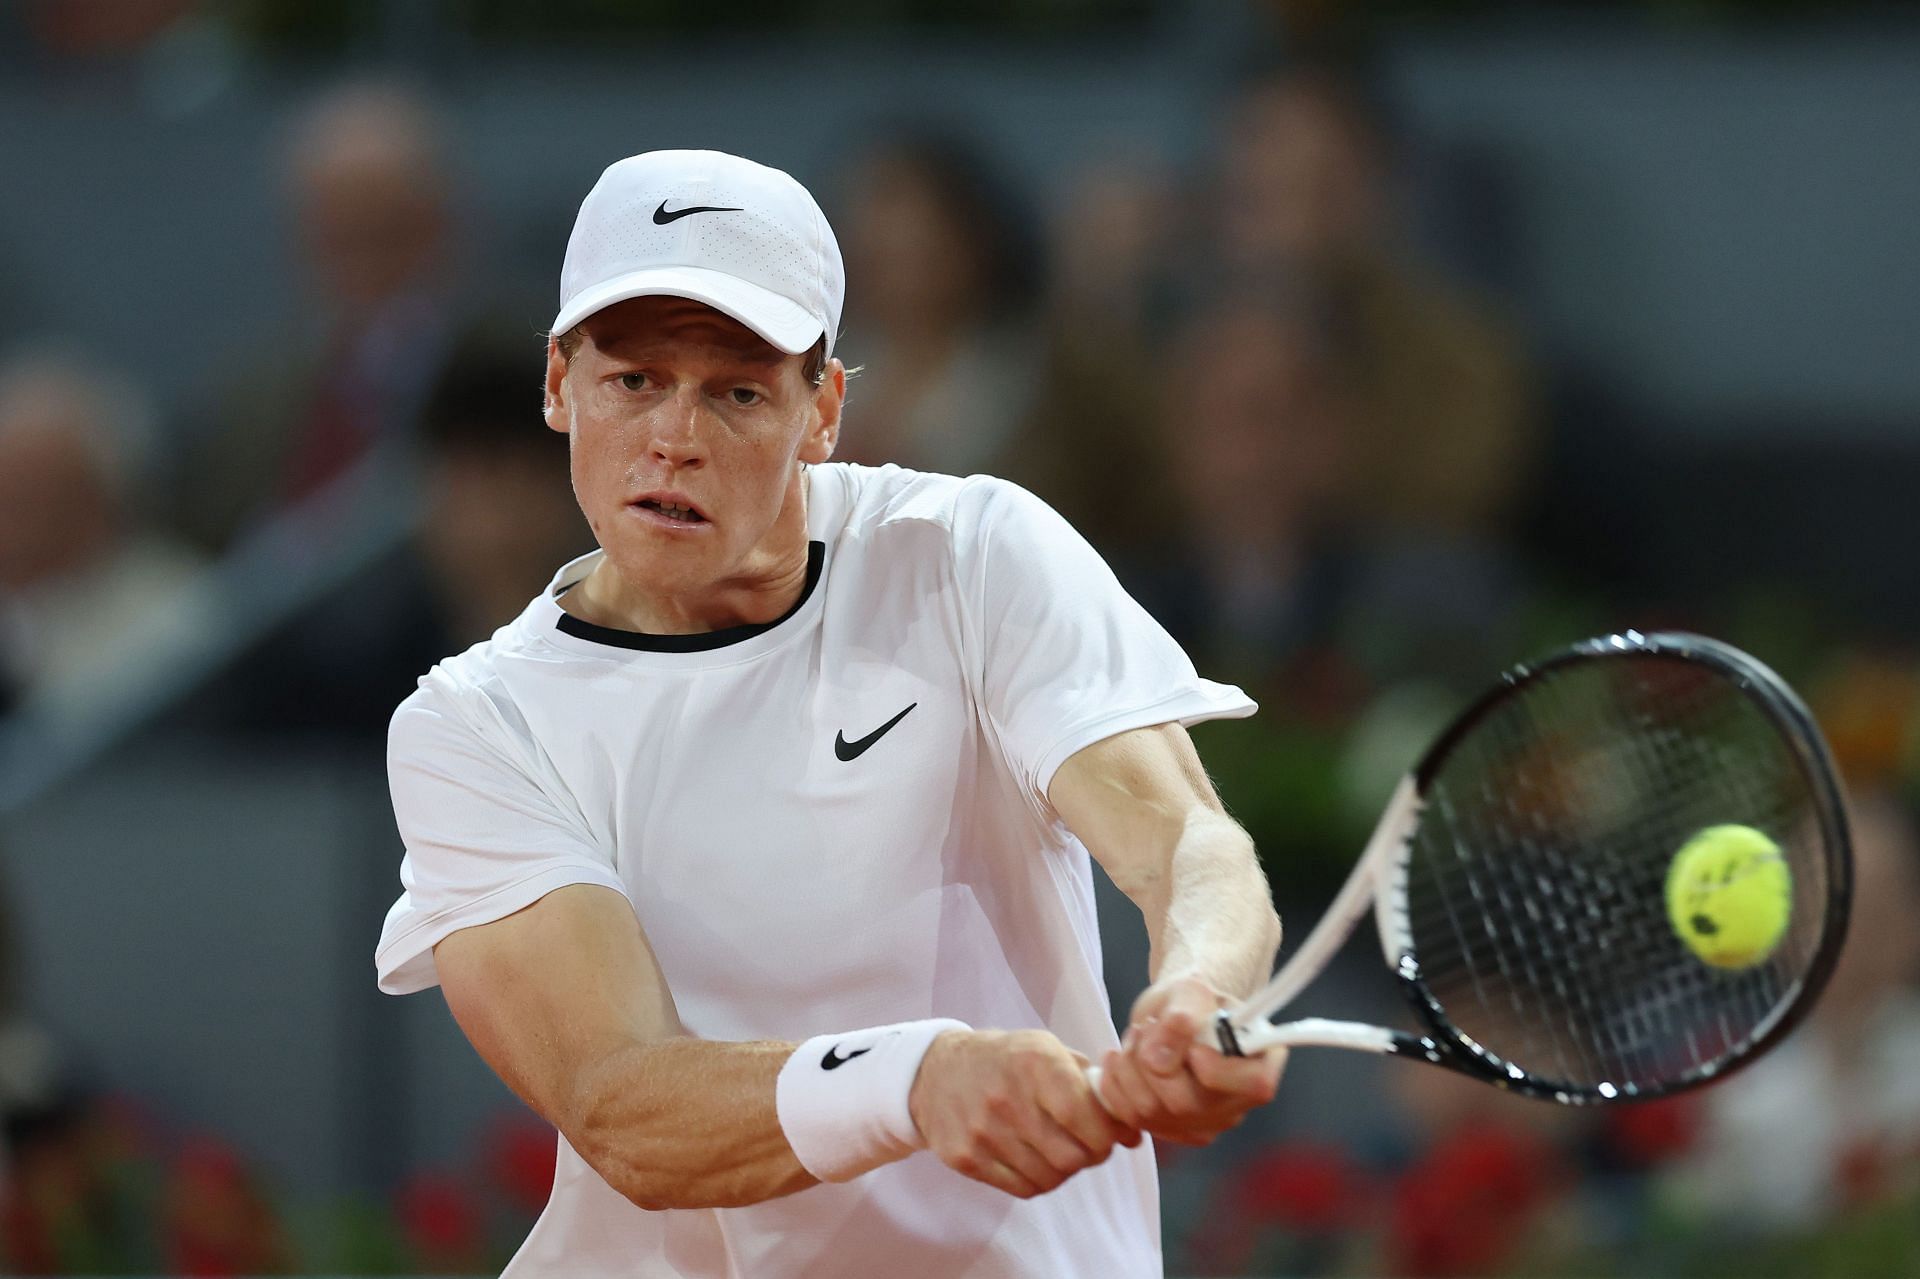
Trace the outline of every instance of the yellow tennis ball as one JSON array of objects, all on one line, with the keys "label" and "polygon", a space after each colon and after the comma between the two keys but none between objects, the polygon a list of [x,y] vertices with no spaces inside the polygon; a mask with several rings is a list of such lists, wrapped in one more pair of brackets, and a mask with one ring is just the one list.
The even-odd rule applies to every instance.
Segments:
[{"label": "yellow tennis ball", "polygon": [[1676,934],[1699,959],[1717,968],[1738,969],[1754,966],[1771,954],[1787,930],[1792,908],[1791,873],[1778,845],[1760,830],[1732,823],[1706,828],[1693,835],[1676,853],[1669,867],[1665,888],[1669,919]]}]

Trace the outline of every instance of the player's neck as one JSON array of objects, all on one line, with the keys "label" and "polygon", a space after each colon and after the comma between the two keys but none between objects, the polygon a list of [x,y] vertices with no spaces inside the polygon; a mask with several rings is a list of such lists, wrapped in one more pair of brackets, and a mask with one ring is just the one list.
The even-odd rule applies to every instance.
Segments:
[{"label": "player's neck", "polygon": [[792,609],[806,590],[809,567],[809,545],[806,494],[808,481],[804,472],[798,476],[777,520],[753,551],[722,578],[683,589],[661,589],[633,579],[609,557],[603,557],[594,570],[561,600],[564,609],[583,620],[619,630],[658,635],[697,634],[776,621]]}]

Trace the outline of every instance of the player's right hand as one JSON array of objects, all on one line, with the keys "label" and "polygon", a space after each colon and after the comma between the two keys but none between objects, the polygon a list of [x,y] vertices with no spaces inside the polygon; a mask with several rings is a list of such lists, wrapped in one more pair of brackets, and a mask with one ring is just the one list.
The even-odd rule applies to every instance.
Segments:
[{"label": "player's right hand", "polygon": [[955,1031],[940,1034],[923,1058],[908,1100],[912,1117],[931,1150],[955,1171],[1024,1199],[1052,1190],[1078,1171],[1105,1161],[1116,1143],[1136,1146],[1141,1133],[1111,1117],[1091,1090],[1085,1074],[1086,1060],[1046,1031]]}]

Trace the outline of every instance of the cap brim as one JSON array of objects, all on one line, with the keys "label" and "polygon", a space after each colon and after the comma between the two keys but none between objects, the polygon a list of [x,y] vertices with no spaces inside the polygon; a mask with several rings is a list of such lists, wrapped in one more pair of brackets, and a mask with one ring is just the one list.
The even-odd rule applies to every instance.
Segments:
[{"label": "cap brim", "polygon": [[783,352],[796,355],[810,350],[823,334],[821,322],[792,300],[761,287],[720,272],[694,267],[653,267],[615,278],[575,297],[556,317],[552,333],[564,333],[599,311],[619,302],[645,296],[683,297],[709,305],[740,322]]}]

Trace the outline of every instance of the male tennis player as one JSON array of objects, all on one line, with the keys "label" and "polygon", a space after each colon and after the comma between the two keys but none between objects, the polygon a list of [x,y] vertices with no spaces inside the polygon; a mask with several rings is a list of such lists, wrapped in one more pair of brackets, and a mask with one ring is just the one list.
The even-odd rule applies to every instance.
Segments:
[{"label": "male tennis player", "polygon": [[[847,375],[832,353],[844,286],[835,238],[811,196],[788,175],[721,153],[671,150],[612,165],[585,200],[568,247],[546,379],[548,424],[571,436],[573,486],[602,549],[567,566],[513,624],[427,674],[391,724],[390,782],[407,856],[377,957],[382,988],[398,994],[438,984],[476,1050],[561,1136],[554,1194],[509,1273],[611,1276],[1146,1276],[1160,1273],[1155,1176],[1142,1133],[1205,1142],[1275,1091],[1277,1059],[1226,1059],[1205,1045],[1208,1014],[1269,972],[1279,930],[1248,838],[1221,810],[1181,725],[1254,709],[1240,690],[1209,683],[1052,510],[1005,481],[832,465]],[[1143,910],[1153,940],[1152,979],[1119,1052],[1100,982],[1089,850]],[[1096,1098],[1082,1069],[1096,1055],[1106,1071]]]}]

